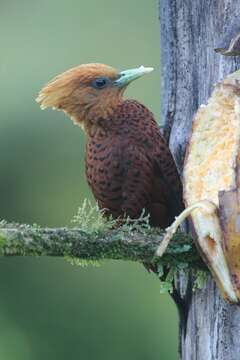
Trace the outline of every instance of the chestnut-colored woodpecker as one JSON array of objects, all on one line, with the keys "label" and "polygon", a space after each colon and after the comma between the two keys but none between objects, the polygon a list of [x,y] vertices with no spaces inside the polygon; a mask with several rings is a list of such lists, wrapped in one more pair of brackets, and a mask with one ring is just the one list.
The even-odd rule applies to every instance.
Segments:
[{"label": "chestnut-colored woodpecker", "polygon": [[50,107],[64,112],[78,125],[84,130],[87,138],[85,158],[87,181],[100,208],[104,209],[105,215],[111,215],[115,218],[120,218],[127,216],[134,219],[139,217],[144,209],[150,215],[150,225],[166,228],[183,209],[182,194],[182,185],[174,161],[169,149],[151,112],[143,105],[135,100],[123,100],[123,94],[127,86],[134,80],[152,71],[153,68],[141,66],[137,68],[118,72],[115,68],[102,64],[94,63],[80,65],[59,75],[51,81],[41,90],[37,99],[43,109]]}]

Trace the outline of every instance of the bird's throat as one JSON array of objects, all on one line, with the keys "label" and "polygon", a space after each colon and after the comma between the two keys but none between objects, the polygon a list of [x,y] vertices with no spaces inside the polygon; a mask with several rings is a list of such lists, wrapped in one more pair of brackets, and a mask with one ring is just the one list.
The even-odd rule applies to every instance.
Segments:
[{"label": "bird's throat", "polygon": [[110,101],[107,98],[106,100],[92,105],[88,107],[83,107],[81,110],[77,111],[73,114],[67,114],[72,118],[73,122],[81,127],[85,133],[92,136],[94,132],[95,133],[105,133],[112,128],[115,118],[114,113],[117,109],[122,104],[123,100],[120,98],[115,98]]}]

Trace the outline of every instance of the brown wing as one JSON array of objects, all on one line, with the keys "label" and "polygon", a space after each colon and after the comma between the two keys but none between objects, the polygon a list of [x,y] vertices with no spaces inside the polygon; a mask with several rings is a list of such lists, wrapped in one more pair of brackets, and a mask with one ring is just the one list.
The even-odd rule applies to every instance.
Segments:
[{"label": "brown wing", "polygon": [[[154,198],[158,197],[163,192],[166,205],[168,212],[168,217],[166,226],[168,226],[172,223],[176,216],[182,212],[184,208],[182,196],[182,184],[178,173],[176,167],[175,163],[171,154],[168,147],[163,138],[161,138],[161,151],[156,153],[154,157],[155,165],[154,173],[155,177],[155,184],[153,192],[154,194]],[[156,214],[153,214],[154,219]]]},{"label": "brown wing", "polygon": [[[152,114],[147,108],[135,101],[127,101],[128,113],[131,113],[131,136],[132,151],[128,152],[127,158],[136,158],[132,163],[131,169],[129,169],[129,173],[133,173],[137,171],[137,178],[140,183],[137,183],[137,192],[134,197],[139,198],[144,196],[147,197],[148,205],[145,205],[150,213],[150,219],[153,226],[167,227],[184,208],[182,198],[182,185],[174,160],[168,147]],[[128,176],[126,180],[126,188],[128,188],[132,176]],[[129,106],[133,110],[129,112]],[[138,200],[141,204],[144,202]],[[139,162],[142,164],[139,166]]]}]

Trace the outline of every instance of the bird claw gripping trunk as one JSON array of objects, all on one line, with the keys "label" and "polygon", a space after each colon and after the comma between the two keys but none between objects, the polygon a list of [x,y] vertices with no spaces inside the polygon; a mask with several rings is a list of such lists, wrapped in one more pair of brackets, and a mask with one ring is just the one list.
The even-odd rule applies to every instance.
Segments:
[{"label": "bird claw gripping trunk", "polygon": [[225,299],[232,303],[240,303],[240,70],[226,77],[221,83],[216,85],[213,93],[206,105],[202,105],[195,116],[185,159],[183,178],[185,203],[188,208],[178,217],[173,225],[169,228],[165,237],[167,243],[181,221],[190,213],[196,236],[196,244],[203,258],[215,279],[221,293]]}]

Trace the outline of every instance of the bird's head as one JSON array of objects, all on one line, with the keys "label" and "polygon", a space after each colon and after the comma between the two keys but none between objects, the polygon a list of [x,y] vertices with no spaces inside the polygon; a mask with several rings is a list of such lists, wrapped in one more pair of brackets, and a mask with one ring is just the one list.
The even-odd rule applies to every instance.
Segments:
[{"label": "bird's head", "polygon": [[137,68],[119,72],[115,69],[109,66],[102,64],[92,63],[94,64],[84,64],[71,69],[57,76],[44,87],[40,92],[36,100],[40,104],[42,109],[50,107],[54,109],[63,111],[76,123],[86,130],[94,124],[96,125],[99,120],[104,118],[109,119],[114,109],[122,100],[123,93],[129,83],[147,73],[151,72],[154,68],[147,68],[143,66]]}]

